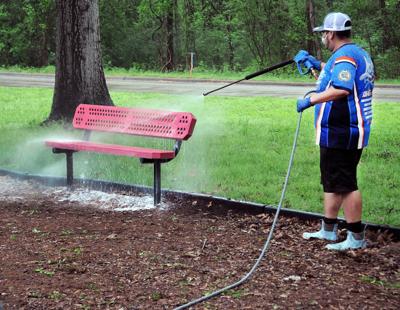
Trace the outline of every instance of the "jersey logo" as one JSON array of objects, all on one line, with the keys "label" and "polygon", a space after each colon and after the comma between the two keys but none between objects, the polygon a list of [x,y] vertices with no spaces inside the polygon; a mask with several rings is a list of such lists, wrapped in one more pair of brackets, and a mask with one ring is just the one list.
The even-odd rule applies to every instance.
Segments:
[{"label": "jersey logo", "polygon": [[344,70],[340,71],[340,72],[338,76],[339,80],[346,82],[350,80],[351,79],[351,75],[349,71],[345,70]]},{"label": "jersey logo", "polygon": [[370,87],[373,86],[374,78],[375,80],[374,73],[374,66],[371,60],[368,60],[364,55],[364,58],[366,66],[365,72],[360,76],[360,80],[363,81],[364,81],[366,87]]}]

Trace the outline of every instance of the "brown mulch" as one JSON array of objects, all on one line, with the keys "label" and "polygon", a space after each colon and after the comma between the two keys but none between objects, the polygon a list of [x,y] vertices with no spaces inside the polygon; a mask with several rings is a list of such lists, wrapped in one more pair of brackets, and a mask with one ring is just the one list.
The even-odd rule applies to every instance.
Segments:
[{"label": "brown mulch", "polygon": [[[176,200],[168,202],[169,209],[128,212],[108,211],[38,195],[34,199],[0,200],[0,304],[6,309],[170,309],[237,281],[250,270],[260,252],[272,223],[273,215],[266,214],[254,215],[237,212],[212,204],[205,205],[199,201]],[[200,309],[400,309],[400,242],[394,242],[387,234],[368,233],[369,245],[367,249],[338,253],[325,250],[323,241],[306,241],[301,238],[302,231],[319,228],[318,222],[281,217],[268,253],[250,280],[238,288],[194,307]]]}]

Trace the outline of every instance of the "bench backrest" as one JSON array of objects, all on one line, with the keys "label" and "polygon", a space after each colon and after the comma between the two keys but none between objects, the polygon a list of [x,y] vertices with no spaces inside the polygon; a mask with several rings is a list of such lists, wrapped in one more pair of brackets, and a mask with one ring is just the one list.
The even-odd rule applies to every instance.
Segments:
[{"label": "bench backrest", "polygon": [[143,136],[182,140],[187,140],[192,134],[197,119],[190,112],[177,112],[145,109],[141,108],[130,108],[111,106],[80,104],[76,109],[73,121],[73,127],[80,129],[100,131],[122,133]]}]

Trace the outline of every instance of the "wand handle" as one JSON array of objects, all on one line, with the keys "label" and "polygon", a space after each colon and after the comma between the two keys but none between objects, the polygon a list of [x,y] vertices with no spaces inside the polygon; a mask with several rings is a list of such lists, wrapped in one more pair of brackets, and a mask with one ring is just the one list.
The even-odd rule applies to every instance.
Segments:
[{"label": "wand handle", "polygon": [[259,71],[246,76],[245,79],[248,80],[254,78],[258,76],[266,73],[277,69],[288,65],[294,62],[293,58],[284,62],[279,63],[261,70]]},{"label": "wand handle", "polygon": [[218,88],[202,94],[204,95],[202,96],[207,96],[209,94],[214,92],[225,88],[232,85],[240,82],[246,79],[244,78],[239,80],[238,80],[230,83],[221,87]]},{"label": "wand handle", "polygon": [[279,63],[261,70],[257,72],[247,75],[245,78],[235,81],[223,86],[205,93],[203,93],[203,96],[206,96],[214,92],[225,88],[232,85],[240,82],[244,80],[248,80],[258,76],[277,69],[288,65],[294,62],[295,61],[291,59],[284,62]]}]

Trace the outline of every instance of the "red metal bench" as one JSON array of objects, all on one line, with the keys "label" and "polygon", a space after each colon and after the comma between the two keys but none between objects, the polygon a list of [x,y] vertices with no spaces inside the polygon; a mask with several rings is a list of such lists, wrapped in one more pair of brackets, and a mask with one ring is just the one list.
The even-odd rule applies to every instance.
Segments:
[{"label": "red metal bench", "polygon": [[[141,163],[154,163],[154,184],[153,188],[154,196],[154,204],[160,203],[161,197],[161,164],[169,161],[176,157],[180,149],[182,141],[190,138],[193,132],[196,121],[196,119],[190,112],[177,112],[136,108],[126,108],[122,107],[81,104],[76,109],[73,121],[74,128],[85,130],[83,140],[49,140],[45,141],[46,145],[53,148],[53,153],[65,153],[67,165],[67,184],[72,186],[73,180],[73,152],[83,151],[109,154],[134,157],[139,158]],[[175,140],[174,150],[164,150],[130,146],[100,143],[89,141],[91,131],[97,131],[127,134],[139,136],[171,139]]]}]

